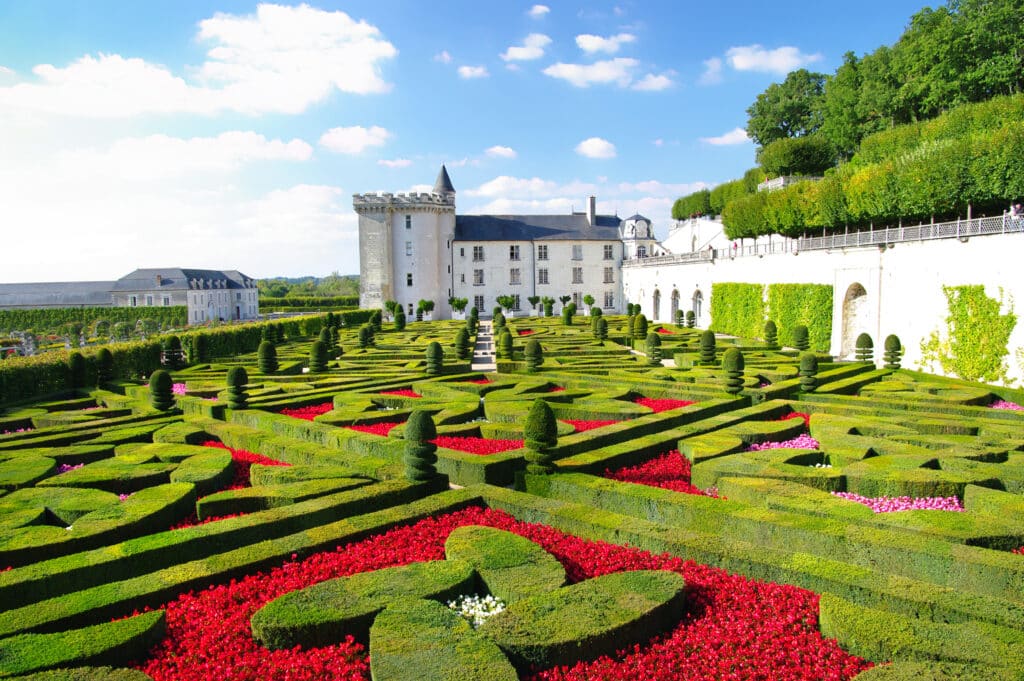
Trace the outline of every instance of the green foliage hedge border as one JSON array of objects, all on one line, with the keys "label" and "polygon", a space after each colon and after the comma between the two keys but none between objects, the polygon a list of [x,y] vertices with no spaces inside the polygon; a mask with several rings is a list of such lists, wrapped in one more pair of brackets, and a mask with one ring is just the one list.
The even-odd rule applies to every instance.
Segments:
[{"label": "green foliage hedge border", "polygon": [[760,284],[718,282],[712,284],[711,307],[711,327],[717,332],[747,338],[755,338],[760,336],[765,322],[764,286]]},{"label": "green foliage hedge border", "polygon": [[792,330],[797,324],[804,324],[808,328],[811,350],[828,353],[831,343],[833,316],[833,286],[825,284],[772,284],[767,287],[768,315],[777,325],[780,345],[791,347],[793,343]]}]

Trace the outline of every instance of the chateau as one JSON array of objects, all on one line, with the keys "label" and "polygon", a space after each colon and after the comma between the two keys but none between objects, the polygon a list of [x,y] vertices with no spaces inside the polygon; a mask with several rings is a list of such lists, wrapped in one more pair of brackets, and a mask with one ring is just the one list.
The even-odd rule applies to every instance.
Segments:
[{"label": "chateau", "polygon": [[528,310],[530,296],[557,298],[568,294],[582,310],[584,296],[590,294],[604,311],[615,314],[624,310],[622,268],[624,260],[664,254],[654,237],[650,220],[638,214],[626,219],[596,213],[596,197],[589,197],[586,212],[567,215],[456,215],[455,190],[443,164],[431,193],[355,194],[352,201],[359,218],[360,308],[381,309],[387,300],[396,300],[411,314],[421,299],[435,302],[434,319],[451,318],[450,298],[465,298],[484,315],[489,315],[498,296],[511,295],[517,301],[514,310]]}]

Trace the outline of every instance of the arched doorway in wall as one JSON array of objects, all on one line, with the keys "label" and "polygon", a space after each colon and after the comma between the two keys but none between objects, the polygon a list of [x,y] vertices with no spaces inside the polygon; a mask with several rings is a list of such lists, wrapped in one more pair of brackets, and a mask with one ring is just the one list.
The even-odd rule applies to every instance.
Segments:
[{"label": "arched doorway in wall", "polygon": [[692,308],[698,326],[700,326],[701,315],[702,313],[703,295],[699,287],[694,292],[692,299]]},{"label": "arched doorway in wall", "polygon": [[660,309],[661,295],[659,289],[655,289],[653,297],[653,312],[652,321],[656,321],[660,319]]},{"label": "arched doorway in wall", "polygon": [[670,314],[669,321],[674,323],[679,307],[680,297],[678,289],[674,288],[673,289],[670,300]]},{"label": "arched doorway in wall", "polygon": [[[852,357],[855,352],[856,337],[862,332],[867,331],[868,327],[866,316],[868,312],[867,303],[867,293],[865,289],[860,283],[854,282],[848,288],[844,297],[842,309],[842,326],[841,357]],[[872,339],[877,343],[878,339]]]}]

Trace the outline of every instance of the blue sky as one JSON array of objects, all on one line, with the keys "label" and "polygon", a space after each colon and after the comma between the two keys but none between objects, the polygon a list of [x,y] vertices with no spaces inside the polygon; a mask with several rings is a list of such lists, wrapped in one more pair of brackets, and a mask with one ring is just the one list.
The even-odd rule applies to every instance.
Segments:
[{"label": "blue sky", "polygon": [[358,1],[296,5],[243,2],[88,2],[0,0],[0,221],[5,247],[0,250],[0,282],[113,279],[137,267],[175,266],[233,268],[258,277],[357,273],[356,218],[350,206],[353,192],[427,190],[443,161],[449,167],[460,213],[568,213],[596,193],[599,212],[648,215],[662,238],[670,228],[670,205],[678,195],[737,177],[754,163],[754,146],[742,135],[747,109],[758,93],[799,66],[831,73],[848,49],[860,54],[896,40],[921,1],[865,0],[858,2],[643,2],[571,3]]}]

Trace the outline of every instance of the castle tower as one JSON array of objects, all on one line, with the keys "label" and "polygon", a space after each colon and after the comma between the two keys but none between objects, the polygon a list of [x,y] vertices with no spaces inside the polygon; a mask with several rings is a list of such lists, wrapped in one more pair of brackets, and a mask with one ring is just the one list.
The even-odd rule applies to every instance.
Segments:
[{"label": "castle tower", "polygon": [[450,319],[451,311],[447,301],[452,294],[451,251],[455,227],[455,190],[443,164],[431,193],[408,193],[354,194],[353,207],[359,217],[360,307],[364,309],[382,309],[386,300],[397,300],[408,314],[414,313],[419,300],[434,301],[433,319]]}]

